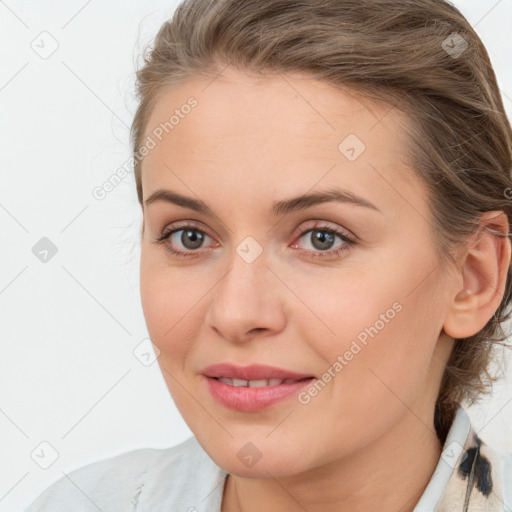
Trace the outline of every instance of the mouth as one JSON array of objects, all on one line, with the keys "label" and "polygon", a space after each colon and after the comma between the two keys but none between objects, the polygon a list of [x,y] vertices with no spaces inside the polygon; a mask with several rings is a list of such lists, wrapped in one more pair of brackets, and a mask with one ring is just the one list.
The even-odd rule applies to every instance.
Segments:
[{"label": "mouth", "polygon": [[247,380],[235,378],[223,377],[210,377],[216,380],[225,384],[235,387],[247,387],[254,388],[271,387],[278,386],[284,384],[290,384],[313,379],[313,377],[306,377],[299,379],[292,379],[288,378],[286,379],[278,378]]},{"label": "mouth", "polygon": [[225,377],[208,377],[203,375],[207,390],[218,404],[228,409],[245,413],[254,413],[274,407],[290,404],[290,400],[297,400],[298,395],[316,379],[312,377],[305,377],[297,379],[287,379],[277,378],[249,380]]},{"label": "mouth", "polygon": [[302,373],[284,368],[260,364],[252,364],[248,366],[240,366],[236,364],[226,362],[212,365],[203,369],[202,373],[206,387],[213,398],[221,405],[229,409],[244,412],[256,412],[280,404],[288,402],[295,397],[316,378],[310,374]]},{"label": "mouth", "polygon": [[279,385],[285,383],[314,377],[313,375],[294,371],[283,368],[261,364],[253,364],[246,366],[241,366],[233,363],[225,362],[211,365],[203,369],[201,373],[207,377],[221,379],[227,379],[224,383],[236,386],[258,387]]}]

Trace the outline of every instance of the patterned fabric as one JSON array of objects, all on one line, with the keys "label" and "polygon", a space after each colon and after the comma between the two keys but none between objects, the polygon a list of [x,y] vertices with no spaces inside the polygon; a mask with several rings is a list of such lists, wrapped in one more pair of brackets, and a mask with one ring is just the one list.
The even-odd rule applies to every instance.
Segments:
[{"label": "patterned fabric", "polygon": [[496,453],[481,440],[471,427],[465,444],[458,457],[452,475],[440,501],[435,510],[437,512],[481,512],[485,511],[502,512],[506,511],[503,499],[502,481],[499,469],[500,462]]},{"label": "patterned fabric", "polygon": [[512,454],[498,454],[485,443],[477,434],[471,424],[467,412],[460,406],[456,412],[455,417],[444,445],[442,454],[437,467],[425,492],[413,512],[512,512],[511,494],[512,478]]}]

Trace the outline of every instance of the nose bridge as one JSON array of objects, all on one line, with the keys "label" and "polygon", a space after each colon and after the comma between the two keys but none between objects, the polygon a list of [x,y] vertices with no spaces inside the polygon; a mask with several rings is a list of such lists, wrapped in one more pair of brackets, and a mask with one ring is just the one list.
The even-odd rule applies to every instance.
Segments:
[{"label": "nose bridge", "polygon": [[[254,264],[259,258],[261,266],[261,260],[267,259],[265,258],[260,258],[264,251],[263,247],[252,235],[248,235],[241,241],[235,249],[236,254],[247,264],[250,265]],[[265,253],[269,253],[266,250]]]},{"label": "nose bridge", "polygon": [[278,290],[270,281],[275,278],[267,266],[269,262],[267,257],[268,253],[258,241],[252,236],[247,236],[235,247],[227,260],[226,272],[213,291],[213,297],[207,316],[207,323],[224,337],[228,339],[242,341],[246,340],[246,335],[255,329],[275,331],[281,329],[284,325],[283,313],[276,303]]},{"label": "nose bridge", "polygon": [[252,298],[249,296],[250,290],[262,292],[256,284],[263,284],[269,277],[264,275],[269,272],[267,267],[268,261],[268,251],[265,251],[263,247],[254,237],[249,235],[244,238],[239,244],[235,246],[233,251],[229,258],[228,271],[220,285],[223,292],[227,292],[236,300],[243,298],[245,303]]}]

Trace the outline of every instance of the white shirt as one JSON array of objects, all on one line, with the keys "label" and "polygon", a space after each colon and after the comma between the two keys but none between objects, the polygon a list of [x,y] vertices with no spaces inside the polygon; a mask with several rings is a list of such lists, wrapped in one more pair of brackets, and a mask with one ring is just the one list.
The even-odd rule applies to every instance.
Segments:
[{"label": "white shirt", "polygon": [[[180,444],[166,449],[145,448],[128,452],[81,467],[64,476],[45,490],[25,512],[201,512],[220,512],[224,483],[228,474],[216,465],[193,436]],[[466,412],[461,406],[457,411],[447,436],[439,462],[424,492],[413,512],[507,512],[512,509],[512,454],[498,454],[477,437]]]}]

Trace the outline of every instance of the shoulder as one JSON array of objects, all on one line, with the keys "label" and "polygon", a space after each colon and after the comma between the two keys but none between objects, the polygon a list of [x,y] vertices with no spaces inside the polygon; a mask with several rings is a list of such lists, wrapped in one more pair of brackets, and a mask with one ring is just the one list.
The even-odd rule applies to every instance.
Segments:
[{"label": "shoulder", "polygon": [[199,444],[196,438],[193,436],[178,445],[166,449],[147,448],[131,451],[81,467],[67,474],[49,487],[27,508],[25,512],[37,512],[44,511],[61,512],[72,510],[79,512],[103,510],[111,512],[124,512],[131,510],[143,511],[172,510],[169,506],[191,508],[195,496],[211,494],[213,489],[218,489],[209,499],[218,499],[226,473],[213,462]]}]

